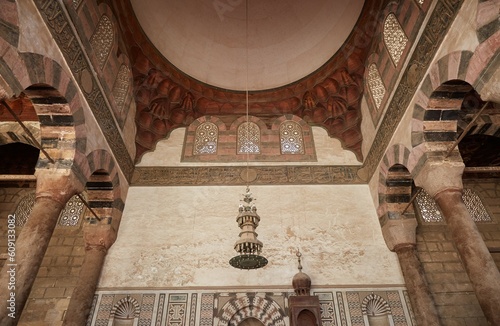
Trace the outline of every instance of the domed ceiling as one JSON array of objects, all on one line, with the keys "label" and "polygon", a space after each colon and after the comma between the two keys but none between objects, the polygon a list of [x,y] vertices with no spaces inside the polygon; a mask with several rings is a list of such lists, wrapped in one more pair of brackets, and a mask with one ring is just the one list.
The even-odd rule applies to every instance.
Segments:
[{"label": "domed ceiling", "polygon": [[313,0],[309,1],[291,0],[189,0],[183,1],[165,0],[131,1],[114,1],[117,15],[131,62],[134,79],[134,91],[137,108],[136,161],[140,161],[143,154],[154,149],[158,141],[165,138],[176,128],[188,126],[193,120],[203,116],[217,116],[229,126],[235,119],[246,114],[246,98],[245,89],[249,89],[249,114],[260,119],[270,127],[275,118],[285,115],[296,115],[312,126],[322,126],[331,137],[339,139],[344,149],[352,151],[362,161],[361,104],[366,57],[371,51],[373,37],[379,22],[378,14],[387,1],[335,0]]},{"label": "domed ceiling", "polygon": [[148,38],[167,60],[184,73],[207,84],[226,89],[237,90],[258,90],[275,88],[292,83],[308,75],[326,63],[339,49],[348,37],[360,15],[364,2],[360,0],[314,0],[310,1],[296,0],[253,0],[249,1],[239,0],[228,1],[222,0],[190,0],[180,2],[176,0],[131,0],[132,6],[140,24]]}]

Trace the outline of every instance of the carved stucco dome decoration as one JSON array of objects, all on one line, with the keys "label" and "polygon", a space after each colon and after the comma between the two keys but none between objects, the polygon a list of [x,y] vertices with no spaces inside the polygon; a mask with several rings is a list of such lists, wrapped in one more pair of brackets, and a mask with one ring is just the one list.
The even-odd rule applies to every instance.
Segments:
[{"label": "carved stucco dome decoration", "polygon": [[123,34],[128,44],[133,67],[137,113],[136,162],[146,152],[154,149],[158,141],[167,137],[173,129],[189,125],[193,120],[205,115],[224,116],[241,116],[245,114],[245,94],[247,69],[246,56],[248,41],[248,87],[250,91],[250,103],[249,114],[270,121],[285,114],[297,115],[312,125],[324,127],[331,136],[340,140],[344,148],[353,151],[361,162],[361,104],[365,63],[375,29],[376,14],[385,1],[339,0],[315,0],[311,1],[291,0],[250,0],[248,7],[248,40],[245,33],[245,0],[216,0],[212,1],[194,0],[180,2],[173,0],[130,0],[117,2]]}]

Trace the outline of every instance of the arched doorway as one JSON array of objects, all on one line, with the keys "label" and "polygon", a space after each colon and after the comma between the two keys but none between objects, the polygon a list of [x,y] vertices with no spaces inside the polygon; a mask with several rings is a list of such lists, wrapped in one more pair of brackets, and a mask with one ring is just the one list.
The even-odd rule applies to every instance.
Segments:
[{"label": "arched doorway", "polygon": [[251,317],[242,321],[238,326],[264,326],[264,324],[257,319],[252,317]]}]

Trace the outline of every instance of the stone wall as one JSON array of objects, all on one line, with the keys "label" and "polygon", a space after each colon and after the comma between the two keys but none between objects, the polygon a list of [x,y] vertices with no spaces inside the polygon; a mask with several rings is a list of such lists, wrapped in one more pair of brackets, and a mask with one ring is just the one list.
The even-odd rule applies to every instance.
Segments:
[{"label": "stone wall", "polygon": [[[484,315],[475,296],[473,288],[462,264],[457,251],[453,243],[451,234],[444,222],[430,223],[424,223],[420,219],[417,231],[417,245],[418,253],[424,269],[430,290],[433,296],[443,325],[487,325]],[[500,182],[496,180],[464,180],[464,186],[472,189],[478,194],[493,220],[492,222],[484,222],[476,223],[479,229],[499,268],[500,268],[500,224]]]},{"label": "stone wall", "polygon": [[[82,234],[82,218],[73,226],[63,226],[63,218],[65,211],[63,211],[50,242],[20,321],[20,325],[40,325],[44,326],[61,325],[73,291],[77,283],[79,273],[84,257],[84,248]],[[0,267],[6,262],[7,242],[4,237],[7,233],[7,217],[16,213],[16,208],[22,199],[34,192],[34,188],[1,188],[0,193],[0,234],[2,240],[0,244]],[[22,231],[23,227],[15,227],[17,239]]]},{"label": "stone wall", "polygon": [[[89,325],[165,325],[188,326],[209,325],[220,326],[235,325],[241,320],[251,317],[261,321],[264,326],[289,326],[289,297],[295,294],[289,289],[268,288],[242,290],[228,289],[222,292],[215,290],[173,290],[169,289],[141,290],[116,289],[111,291],[98,291],[95,296]],[[346,325],[359,326],[374,325],[416,326],[405,288],[400,287],[370,288],[334,288],[314,288],[311,294],[318,296],[322,312],[321,317],[323,325]],[[372,324],[370,320],[374,305],[379,319],[385,318],[386,323]]]}]

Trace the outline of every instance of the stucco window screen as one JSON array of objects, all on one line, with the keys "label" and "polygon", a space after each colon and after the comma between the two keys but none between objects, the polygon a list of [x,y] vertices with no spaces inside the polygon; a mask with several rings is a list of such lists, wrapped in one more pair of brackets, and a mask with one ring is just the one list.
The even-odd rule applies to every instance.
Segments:
[{"label": "stucco window screen", "polygon": [[475,191],[469,188],[464,188],[462,197],[467,208],[472,218],[476,222],[492,222],[491,216],[490,216],[480,198]]},{"label": "stucco window screen", "polygon": [[238,128],[238,154],[260,154],[260,128],[256,123],[252,122],[243,122]]},{"label": "stucco window screen", "polygon": [[443,217],[441,212],[437,204],[433,198],[424,190],[421,190],[416,197],[415,202],[421,217],[424,222],[443,222]]},{"label": "stucco window screen", "polygon": [[284,121],[280,126],[280,136],[281,154],[304,154],[304,150],[303,133],[302,128],[297,122],[293,121]]},{"label": "stucco window screen", "polygon": [[193,150],[193,155],[213,154],[217,154],[218,132],[218,128],[214,123],[210,122],[204,122],[197,127],[195,133],[195,142]]},{"label": "stucco window screen", "polygon": [[18,227],[23,227],[26,223],[31,212],[35,201],[35,190],[24,195],[19,202],[16,208],[14,213],[15,215],[15,225]]},{"label": "stucco window screen", "polygon": [[116,105],[121,113],[123,111],[130,84],[130,69],[126,65],[122,64],[117,75],[113,88],[113,97],[114,95]]},{"label": "stucco window screen", "polygon": [[386,18],[384,25],[384,29],[383,34],[384,38],[384,42],[393,61],[395,66],[397,66],[402,56],[404,50],[408,41],[408,39],[404,32],[395,15],[391,13]]},{"label": "stucco window screen", "polygon": [[[443,222],[443,216],[438,206],[432,197],[423,189],[417,196],[415,202],[421,217],[424,222]],[[469,188],[464,188],[462,196],[464,202],[474,222],[490,222],[492,221],[491,217],[485,207],[480,198],[475,191]]]},{"label": "stucco window screen", "polygon": [[96,29],[90,40],[91,45],[98,62],[100,69],[103,69],[104,65],[109,54],[111,50],[114,38],[114,33],[112,24],[110,19],[105,15],[103,15],[100,20]]},{"label": "stucco window screen", "polygon": [[368,69],[368,85],[372,98],[377,110],[380,109],[381,104],[386,92],[386,90],[383,82],[377,67],[375,63],[372,63]]},{"label": "stucco window screen", "polygon": [[84,212],[84,205],[82,201],[76,196],[71,197],[64,208],[61,212],[59,219],[59,225],[68,227],[77,226]]}]

